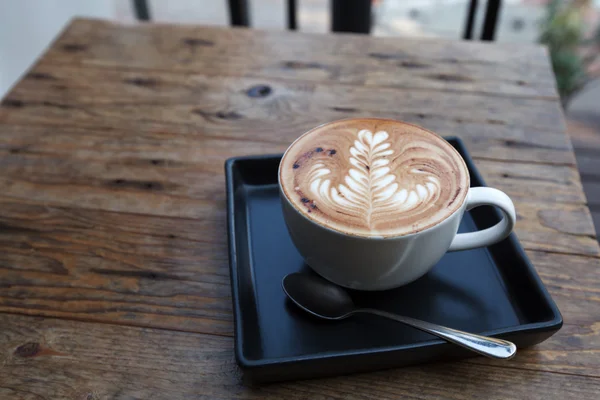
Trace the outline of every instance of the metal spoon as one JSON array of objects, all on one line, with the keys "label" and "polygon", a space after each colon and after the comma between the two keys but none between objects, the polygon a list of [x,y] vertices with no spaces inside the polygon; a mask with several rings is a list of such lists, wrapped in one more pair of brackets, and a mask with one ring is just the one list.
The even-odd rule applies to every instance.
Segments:
[{"label": "metal spoon", "polygon": [[349,317],[357,313],[370,313],[397,321],[436,336],[485,356],[502,359],[511,359],[516,353],[516,345],[508,341],[474,334],[403,316],[375,309],[365,308],[357,308],[349,295],[344,289],[317,276],[299,273],[293,273],[284,277],[282,284],[284,292],[295,304],[308,313],[321,318],[331,320],[341,320]]}]

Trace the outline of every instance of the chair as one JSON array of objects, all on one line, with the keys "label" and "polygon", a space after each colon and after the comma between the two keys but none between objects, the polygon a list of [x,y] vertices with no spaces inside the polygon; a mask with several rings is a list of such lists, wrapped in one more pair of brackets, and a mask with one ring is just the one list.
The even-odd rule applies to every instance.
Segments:
[{"label": "chair", "polygon": [[[332,32],[339,32],[370,33],[372,22],[372,0],[331,0],[332,22]],[[488,0],[481,37],[482,41],[494,41],[499,13],[501,5],[501,0]],[[248,0],[228,0],[230,22],[232,26],[250,26]],[[473,40],[473,27],[479,0],[470,0],[463,36],[464,40]],[[288,29],[297,30],[297,0],[287,0],[287,21]],[[133,0],[136,17],[141,21],[150,21],[150,15],[147,0]]]},{"label": "chair", "polygon": [[[250,26],[250,22],[248,2],[247,0],[228,0],[230,22],[232,26]],[[151,19],[147,0],[133,0],[133,6],[136,17],[139,21],[148,21]],[[287,15],[288,29],[293,30],[297,30],[297,20],[296,15],[297,5],[296,0],[288,0]]]},{"label": "chair", "polygon": [[[501,0],[488,0],[486,10],[482,32],[481,36],[481,40],[486,41],[493,41],[495,37],[499,11],[501,4]],[[470,0],[463,38],[466,40],[472,40],[473,32],[473,26],[476,12],[478,5],[478,0]]]}]

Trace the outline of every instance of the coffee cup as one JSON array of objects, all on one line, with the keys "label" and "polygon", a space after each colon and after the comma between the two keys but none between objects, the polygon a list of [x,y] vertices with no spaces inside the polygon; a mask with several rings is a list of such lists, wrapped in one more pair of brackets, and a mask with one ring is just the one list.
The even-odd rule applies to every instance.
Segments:
[{"label": "coffee cup", "polygon": [[[449,251],[467,250],[492,245],[510,235],[516,221],[516,212],[511,199],[502,191],[487,187],[470,188],[468,169],[460,154],[440,136],[423,128],[400,121],[372,118],[358,118],[336,121],[319,126],[303,134],[289,146],[280,163],[278,178],[283,215],[292,241],[308,265],[321,276],[343,287],[361,290],[384,290],[398,287],[422,277]],[[459,225],[465,211],[485,205],[498,207],[504,217],[493,227],[474,232],[457,234]]]}]

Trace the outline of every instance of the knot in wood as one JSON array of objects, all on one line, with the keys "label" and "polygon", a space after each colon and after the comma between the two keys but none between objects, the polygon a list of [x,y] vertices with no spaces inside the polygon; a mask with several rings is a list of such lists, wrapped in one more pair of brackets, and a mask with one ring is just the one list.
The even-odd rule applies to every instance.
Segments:
[{"label": "knot in wood", "polygon": [[41,347],[39,343],[35,342],[28,342],[16,348],[14,354],[20,357],[22,357],[27,358],[36,356],[40,351]]},{"label": "knot in wood", "polygon": [[266,85],[256,85],[247,90],[247,95],[250,97],[259,98],[268,96],[272,91],[271,87]]}]

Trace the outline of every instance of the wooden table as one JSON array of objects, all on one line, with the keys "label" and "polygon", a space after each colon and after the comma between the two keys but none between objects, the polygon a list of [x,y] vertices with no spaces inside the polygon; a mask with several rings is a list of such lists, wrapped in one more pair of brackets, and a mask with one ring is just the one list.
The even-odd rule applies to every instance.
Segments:
[{"label": "wooden table", "polygon": [[[100,21],[74,20],[0,104],[0,399],[193,399],[197,398],[364,399],[402,398],[499,399],[512,398],[597,399],[600,392],[600,253],[544,48],[531,46],[342,35],[313,35],[233,29],[160,25],[122,26]],[[323,122],[350,116],[383,116],[415,122],[442,134],[462,137],[488,183],[509,193],[518,209],[517,235],[562,312],[566,323],[560,332],[543,344],[522,351],[508,363],[478,358],[342,377],[249,388],[243,385],[233,354],[232,319],[228,267],[223,162],[230,156],[280,152],[303,131]]]}]

